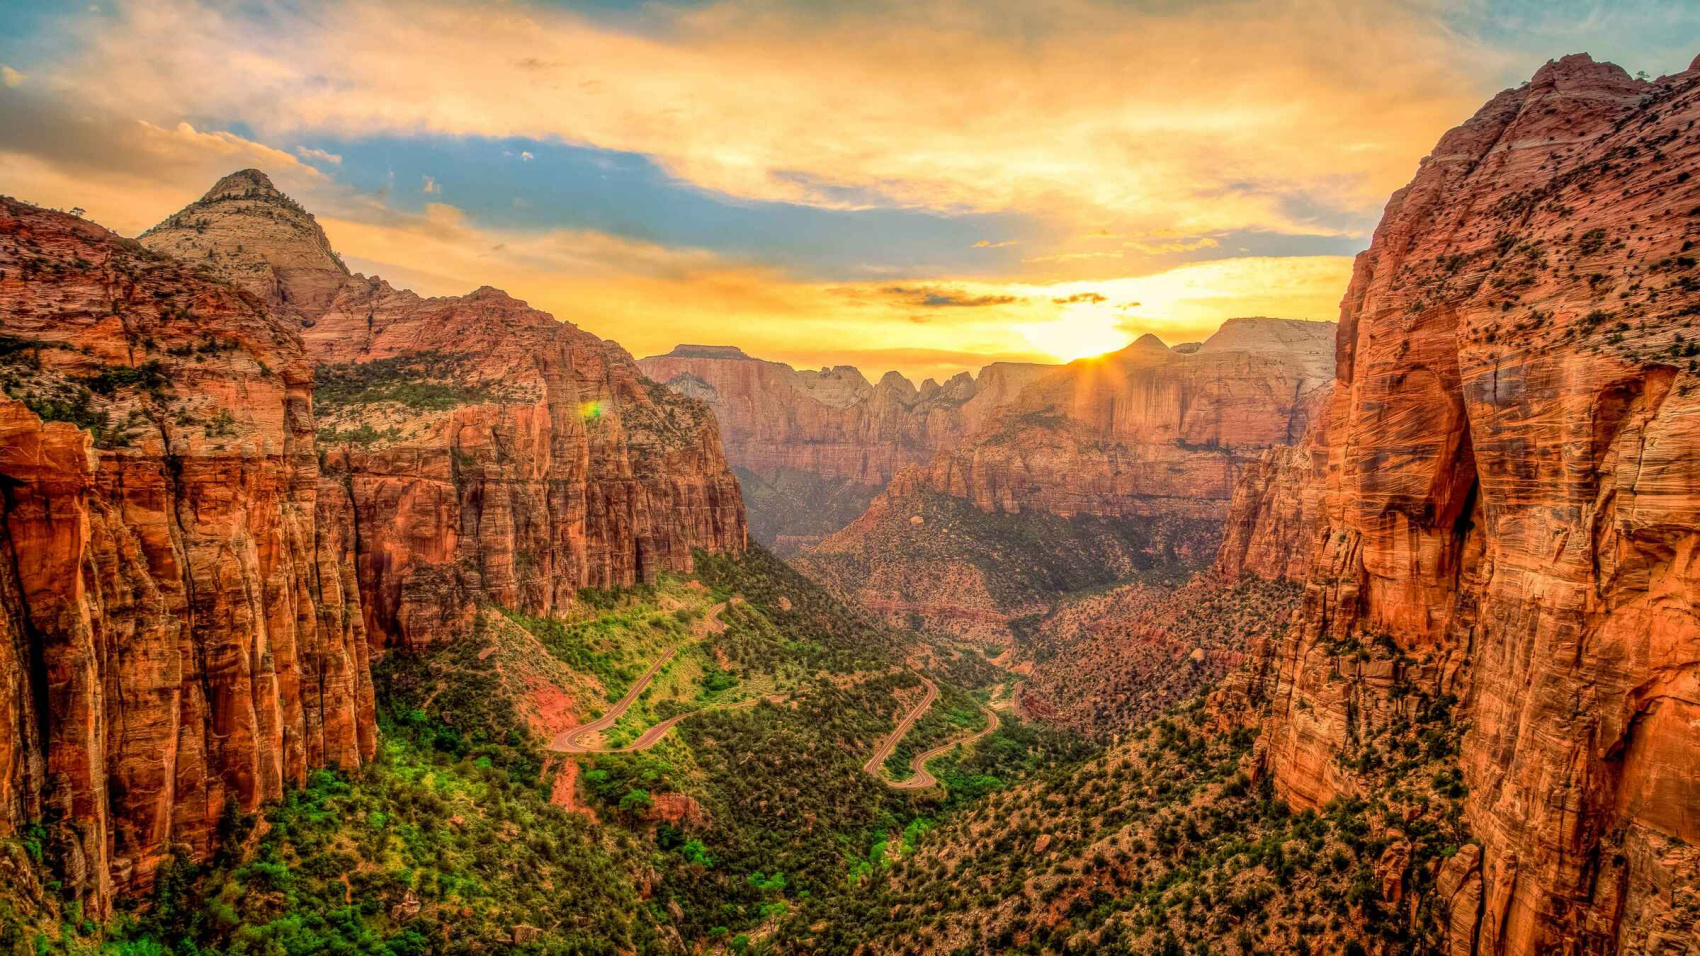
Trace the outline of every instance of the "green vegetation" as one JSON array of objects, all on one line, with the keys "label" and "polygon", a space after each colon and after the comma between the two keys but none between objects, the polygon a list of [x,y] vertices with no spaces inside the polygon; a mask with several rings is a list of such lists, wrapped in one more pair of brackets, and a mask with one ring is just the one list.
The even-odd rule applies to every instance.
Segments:
[{"label": "green vegetation", "polygon": [[314,404],[321,414],[333,414],[351,407],[386,402],[395,402],[418,411],[443,411],[463,405],[496,400],[496,391],[482,384],[469,384],[464,381],[470,356],[432,351],[422,351],[401,356],[367,362],[320,365],[315,370]]},{"label": "green vegetation", "polygon": [[[1239,767],[1254,737],[1250,730],[1226,731],[1199,700],[1145,726],[1131,743],[1084,763],[1044,770],[1015,790],[988,790],[919,841],[919,848],[886,867],[863,866],[858,887],[833,900],[830,918],[821,910],[799,912],[775,937],[778,950],[845,952],[861,947],[892,952],[942,951],[1153,953],[1342,952],[1374,941],[1379,952],[1431,951],[1439,937],[1441,914],[1431,894],[1435,864],[1468,840],[1460,813],[1449,701],[1423,698],[1414,718],[1379,730],[1416,762],[1367,777],[1375,799],[1337,799],[1318,812],[1292,813],[1264,783],[1253,787]],[[1405,895],[1422,894],[1414,918],[1385,898],[1378,866],[1384,858],[1401,860],[1393,868]],[[946,779],[973,778],[967,762],[950,768],[938,762]],[[982,748],[975,760],[998,761],[1001,747]],[[1432,748],[1414,741],[1438,739]]]}]

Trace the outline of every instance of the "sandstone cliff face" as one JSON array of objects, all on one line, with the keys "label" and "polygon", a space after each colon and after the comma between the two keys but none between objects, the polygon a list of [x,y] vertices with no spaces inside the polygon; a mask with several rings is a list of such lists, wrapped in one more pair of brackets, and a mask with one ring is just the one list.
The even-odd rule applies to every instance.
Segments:
[{"label": "sandstone cliff face", "polygon": [[1331,378],[1333,324],[1279,319],[1234,319],[1197,349],[1179,353],[1149,334],[1119,353],[1074,363],[1040,378],[1010,403],[996,410],[961,446],[895,478],[888,493],[905,496],[923,487],[967,499],[987,512],[1045,511],[1053,514],[1122,517],[1159,514],[1220,518],[1225,514],[1241,469],[1267,448],[1294,443],[1305,433],[1315,403],[1306,397]]},{"label": "sandstone cliff face", "polygon": [[987,641],[1010,642],[1051,611],[1057,598],[1069,591],[1115,583],[1149,572],[1170,573],[1203,567],[1218,550],[1221,526],[1241,470],[1265,467],[1259,455],[1302,437],[1321,407],[1333,365],[1333,323],[1237,318],[1196,349],[1172,350],[1148,335],[1123,351],[1050,371],[991,413],[958,447],[898,473],[867,512],[795,560],[801,571],[897,625],[914,624]]},{"label": "sandstone cliff face", "polygon": [[625,586],[691,568],[693,548],[733,553],[744,548],[744,517],[736,482],[722,456],[716,424],[703,405],[648,382],[625,351],[486,286],[466,296],[426,299],[373,278],[346,275],[315,225],[255,170],[226,177],[210,194],[142,237],[143,244],[209,265],[282,301],[301,323],[307,355],[317,368],[316,408],[326,465],[321,497],[347,518],[367,628],[376,642],[416,644],[440,640],[469,625],[476,606],[486,602],[539,614],[567,606],[582,587]]},{"label": "sandstone cliff face", "polygon": [[785,364],[751,358],[735,347],[681,345],[667,355],[644,358],[637,364],[647,376],[680,392],[706,401],[720,422],[727,458],[731,463],[767,477],[786,469],[811,472],[822,477],[882,486],[902,467],[929,458],[935,451],[952,447],[996,408],[1052,367],[1018,363],[997,363],[984,369],[978,378],[963,372],[941,385],[929,379],[918,388],[898,373],[889,373],[873,386],[853,366],[798,371]]},{"label": "sandstone cliff face", "polygon": [[[1524,87],[1504,92],[1443,139],[1409,186],[1395,194],[1344,299],[1321,497],[1323,521],[1303,609],[1290,638],[1262,648],[1255,690],[1272,702],[1262,757],[1280,792],[1296,806],[1316,806],[1358,785],[1346,759],[1377,724],[1409,718],[1391,687],[1407,681],[1458,697],[1469,725],[1461,747],[1468,821],[1481,846],[1446,863],[1439,888],[1450,905],[1453,953],[1658,952],[1700,948],[1700,815],[1700,453],[1700,392],[1695,392],[1700,310],[1700,182],[1690,175],[1700,161],[1700,68],[1648,83],[1575,55],[1547,65]],[[1341,666],[1342,648],[1385,637],[1402,656],[1376,681]],[[1316,485],[1318,468],[1292,468]]]},{"label": "sandstone cliff face", "polygon": [[375,753],[372,691],[351,550],[339,535],[322,533],[310,401],[312,375],[296,331],[250,295],[79,219],[0,199],[0,374],[9,398],[0,401],[0,549],[0,628],[6,639],[0,662],[0,837],[37,823],[48,827],[47,854],[70,894],[104,915],[114,893],[143,890],[175,844],[204,859],[227,803],[247,812],[304,780],[309,767],[355,767]]},{"label": "sandstone cliff face", "polygon": [[900,470],[956,445],[991,414],[1053,366],[995,362],[975,377],[963,372],[941,385],[930,379],[918,387],[894,371],[872,385],[852,366],[805,370],[750,357],[735,347],[680,345],[667,355],[644,358],[638,364],[645,374],[681,394],[707,402],[720,424],[727,460],[739,471],[752,534],[785,556],[814,545],[864,512],[875,494]]},{"label": "sandstone cliff face", "polygon": [[1328,414],[1331,407],[1331,389],[1319,388],[1307,395],[1309,430],[1297,445],[1272,447],[1242,469],[1229,506],[1215,567],[1230,580],[1249,574],[1271,581],[1303,582],[1309,575],[1314,557],[1321,551],[1324,488],[1328,459],[1327,434]]}]

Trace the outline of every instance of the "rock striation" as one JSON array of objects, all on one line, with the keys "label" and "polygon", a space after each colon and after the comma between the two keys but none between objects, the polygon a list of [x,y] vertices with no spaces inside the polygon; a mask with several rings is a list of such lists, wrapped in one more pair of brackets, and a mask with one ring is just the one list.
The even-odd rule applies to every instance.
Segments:
[{"label": "rock striation", "polygon": [[863,512],[873,497],[897,472],[958,444],[993,412],[1053,366],[1003,362],[988,365],[976,376],[961,372],[941,385],[930,378],[918,387],[894,371],[871,384],[851,365],[803,371],[781,363],[755,359],[734,346],[680,345],[668,354],[639,360],[643,373],[679,393],[706,402],[719,420],[727,460],[740,471],[753,534],[785,554],[813,545]]},{"label": "rock striation", "polygon": [[[1325,434],[1326,461],[1276,462],[1244,497],[1275,502],[1278,512],[1230,529],[1229,540],[1257,542],[1271,526],[1303,527],[1310,494],[1322,505],[1309,563],[1264,547],[1235,547],[1229,559],[1264,574],[1307,575],[1305,602],[1288,636],[1257,648],[1252,693],[1269,703],[1259,762],[1295,808],[1316,807],[1359,788],[1357,746],[1381,725],[1409,719],[1407,689],[1454,696],[1467,725],[1459,750],[1466,819],[1479,844],[1446,861],[1437,888],[1450,910],[1445,946],[1451,953],[1662,953],[1700,948],[1700,815],[1700,491],[1700,253],[1700,133],[1700,68],[1647,82],[1580,54],[1546,64],[1527,85],[1501,93],[1442,140],[1409,185],[1395,193],[1343,300],[1335,384]],[[1350,648],[1375,641],[1397,653],[1375,676],[1351,666]]]},{"label": "rock striation", "polygon": [[570,606],[580,588],[626,586],[692,567],[693,549],[734,553],[745,546],[744,515],[737,484],[722,455],[716,423],[702,404],[649,382],[624,350],[488,286],[459,297],[424,298],[374,278],[346,275],[316,225],[254,170],[226,177],[211,193],[142,237],[143,244],[210,267],[289,306],[318,377],[316,401],[325,471],[320,496],[348,520],[367,627],[376,641],[410,646],[442,640],[467,627],[482,602],[539,615]]},{"label": "rock striation", "polygon": [[191,264],[159,255],[83,220],[0,199],[0,426],[0,607],[0,838],[18,838],[27,827],[45,828],[44,852],[70,897],[103,916],[117,893],[143,891],[175,847],[203,860],[212,850],[217,822],[228,809],[251,812],[317,767],[354,768],[374,755],[376,742],[367,644],[348,536],[323,527],[311,405],[312,372],[294,324],[271,314],[260,300]]},{"label": "rock striation", "polygon": [[[898,473],[865,513],[796,560],[805,573],[896,625],[916,625],[1003,644],[1015,639],[1070,591],[1203,568],[1222,544],[1221,528],[1242,471],[1279,470],[1277,451],[1304,436],[1324,406],[1332,375],[1334,323],[1244,317],[1228,321],[1207,342],[1181,352],[1148,334],[1120,352],[1048,371],[994,411],[957,447]],[[1250,516],[1241,537],[1278,532],[1291,522]]]},{"label": "rock striation", "polygon": [[646,380],[626,352],[488,287],[463,297],[426,299],[344,271],[312,218],[252,169],[225,178],[205,197],[135,242],[73,217],[0,198],[0,628],[0,840],[36,845],[68,898],[103,918],[117,895],[145,892],[169,857],[209,858],[225,816],[253,811],[322,767],[355,769],[377,753],[371,660],[376,649],[425,645],[461,633],[481,606],[548,614],[573,602],[579,588],[626,585],[691,568],[693,549],[732,553],[744,548],[743,511],[708,409]]},{"label": "rock striation", "polygon": [[1119,517],[1165,515],[1219,519],[1226,513],[1240,470],[1269,448],[1291,444],[1303,437],[1319,404],[1311,396],[1332,378],[1334,324],[1280,319],[1232,318],[1198,349],[1177,353],[1149,334],[1117,353],[1076,362],[1042,377],[992,414],[962,445],[896,477],[887,492],[900,497],[927,489],[967,499],[986,512],[1040,511],[1063,516]]}]

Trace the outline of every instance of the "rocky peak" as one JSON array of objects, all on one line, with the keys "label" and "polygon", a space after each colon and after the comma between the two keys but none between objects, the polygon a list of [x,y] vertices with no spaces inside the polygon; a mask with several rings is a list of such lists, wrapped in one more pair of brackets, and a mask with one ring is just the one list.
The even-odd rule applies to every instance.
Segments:
[{"label": "rocky peak", "polygon": [[1133,343],[1127,347],[1126,351],[1159,352],[1168,352],[1169,348],[1159,337],[1152,333],[1144,333]]},{"label": "rocky peak", "polygon": [[914,384],[899,372],[893,370],[885,373],[875,387],[876,393],[896,396],[900,401],[909,402],[917,397],[918,391]]},{"label": "rocky peak", "polygon": [[1588,53],[1576,53],[1549,62],[1538,70],[1527,85],[1530,93],[1592,91],[1616,95],[1633,95],[1646,91],[1651,84],[1637,80],[1621,67],[1609,62],[1596,62]]},{"label": "rocky peak", "polygon": [[223,177],[204,196],[138,237],[140,242],[152,251],[211,266],[218,275],[258,296],[268,307],[307,326],[326,309],[351,276],[313,216],[278,190],[264,172],[246,168]]},{"label": "rocky peak", "polygon": [[247,168],[224,176],[199,200],[199,204],[209,204],[225,200],[240,199],[262,199],[296,205],[277,189],[269,178],[262,170]]}]

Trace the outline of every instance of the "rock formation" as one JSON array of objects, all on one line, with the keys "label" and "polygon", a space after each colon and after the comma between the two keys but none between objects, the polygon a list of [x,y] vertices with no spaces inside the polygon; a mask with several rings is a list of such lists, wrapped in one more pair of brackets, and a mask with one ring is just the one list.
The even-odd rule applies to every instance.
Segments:
[{"label": "rock formation", "polygon": [[541,614],[569,605],[580,588],[625,586],[691,568],[693,548],[735,553],[744,546],[744,519],[735,479],[724,464],[713,417],[695,400],[679,397],[645,379],[625,351],[486,286],[465,296],[426,299],[373,278],[346,275],[316,224],[253,169],[225,178],[205,197],[141,237],[144,245],[209,265],[286,309],[302,323],[306,352],[318,369],[316,402],[326,474],[320,497],[351,520],[367,626],[378,640],[410,644],[438,640],[466,626],[481,601]]},{"label": "rock formation", "polygon": [[251,170],[236,173],[137,243],[68,215],[0,199],[0,545],[0,720],[0,839],[20,839],[44,826],[43,854],[69,895],[104,917],[115,894],[144,891],[172,852],[206,859],[226,813],[253,811],[319,767],[354,768],[376,753],[370,648],[433,642],[459,632],[484,603],[544,614],[572,602],[579,588],[628,585],[691,567],[693,549],[735,553],[744,547],[743,511],[707,408],[646,381],[625,352],[489,288],[458,298],[426,299],[344,271],[311,217]]},{"label": "rock formation", "polygon": [[16,838],[30,825],[46,826],[45,853],[71,897],[104,916],[115,892],[144,889],[175,846],[204,859],[226,807],[250,812],[317,767],[355,767],[375,753],[372,689],[348,535],[323,528],[311,409],[312,372],[294,324],[274,316],[253,296],[82,220],[0,199],[0,378],[9,397],[0,401],[0,548],[0,633],[0,718],[0,837]]},{"label": "rock formation", "polygon": [[[1461,742],[1465,816],[1480,845],[1450,858],[1440,875],[1453,953],[1656,953],[1700,948],[1700,814],[1700,413],[1700,264],[1700,133],[1700,66],[1647,83],[1580,54],[1545,65],[1527,85],[1503,92],[1441,141],[1409,186],[1395,193],[1344,298],[1324,466],[1274,463],[1271,474],[1301,477],[1322,508],[1304,605],[1287,638],[1260,647],[1252,692],[1271,702],[1260,757],[1281,795],[1300,809],[1355,791],[1357,744],[1382,725],[1408,719],[1401,687],[1455,695],[1468,728]],[[1373,679],[1349,664],[1352,646],[1385,643],[1397,654]],[[1281,553],[1239,548],[1241,564],[1270,574],[1304,570]],[[1303,527],[1304,499],[1276,488],[1285,511],[1266,522]],[[1259,518],[1230,540],[1256,540]]]},{"label": "rock formation", "polygon": [[1151,334],[1111,355],[1078,361],[1044,376],[994,413],[961,446],[895,478],[888,493],[899,497],[925,488],[967,499],[986,512],[1042,511],[1064,516],[1122,517],[1165,514],[1220,519],[1226,512],[1241,467],[1270,447],[1291,444],[1304,435],[1316,405],[1306,397],[1332,378],[1333,323],[1243,317],[1229,321],[1197,350],[1176,353]]},{"label": "rock formation", "polygon": [[941,385],[930,378],[918,387],[894,371],[872,385],[852,366],[797,371],[785,364],[752,358],[733,346],[680,345],[668,354],[639,360],[643,373],[684,395],[705,401],[719,419],[727,460],[739,469],[754,535],[786,554],[814,544],[864,511],[876,493],[900,470],[956,445],[996,409],[1053,366],[1001,362],[985,367],[976,378],[964,371]]},{"label": "rock formation", "polygon": [[920,625],[991,641],[1009,641],[1022,628],[1014,622],[1043,616],[1064,592],[1126,581],[1134,576],[1200,568],[1214,555],[1239,473],[1277,467],[1263,456],[1304,436],[1323,405],[1332,371],[1333,323],[1260,318],[1230,319],[1207,343],[1179,352],[1149,334],[1120,352],[1074,363],[1043,375],[989,415],[958,447],[899,472],[867,512],[796,560],[804,572],[897,625]]},{"label": "rock formation", "polygon": [[212,267],[215,272],[256,294],[272,311],[309,323],[332,302],[350,275],[312,215],[275,188],[267,176],[257,169],[243,169],[221,179],[201,198],[142,235],[139,240],[150,249]]}]

